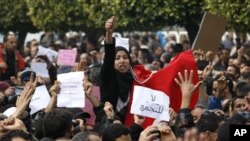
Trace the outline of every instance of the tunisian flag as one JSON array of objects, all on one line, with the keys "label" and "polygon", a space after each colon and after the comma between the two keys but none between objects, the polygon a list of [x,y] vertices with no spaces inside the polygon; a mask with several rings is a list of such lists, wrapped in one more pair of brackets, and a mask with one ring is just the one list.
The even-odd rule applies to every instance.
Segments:
[{"label": "tunisian flag", "polygon": [[[179,111],[181,104],[182,97],[181,95],[181,91],[178,85],[175,83],[174,78],[179,78],[178,76],[178,72],[180,72],[184,75],[184,70],[188,70],[188,75],[192,69],[193,71],[193,84],[199,83],[198,82],[197,66],[193,55],[192,50],[188,50],[181,53],[176,56],[168,65],[168,66],[162,69],[155,73],[153,73],[145,69],[143,65],[139,65],[134,67],[133,70],[135,81],[133,82],[133,86],[137,85],[147,87],[156,90],[162,91],[167,95],[169,96],[170,100],[170,107],[174,109],[177,113]],[[133,87],[132,90],[132,94],[130,97],[128,112],[126,117],[125,126],[126,124],[129,128],[133,122],[134,124],[134,119],[132,114],[130,114],[131,106],[133,98]],[[191,110],[195,106],[198,99],[198,95],[199,93],[197,89],[193,94],[190,105]],[[143,127],[147,127],[153,123],[154,119],[150,118],[146,118]]]}]

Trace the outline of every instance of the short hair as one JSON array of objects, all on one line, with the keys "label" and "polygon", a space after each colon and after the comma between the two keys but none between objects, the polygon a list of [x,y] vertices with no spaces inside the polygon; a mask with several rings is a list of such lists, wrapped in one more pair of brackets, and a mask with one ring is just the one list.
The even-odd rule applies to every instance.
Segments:
[{"label": "short hair", "polygon": [[231,106],[230,106],[232,110],[234,110],[235,102],[237,99],[245,99],[245,96],[237,96],[233,98],[231,102]]},{"label": "short hair", "polygon": [[230,139],[230,124],[229,123],[225,123],[221,125],[218,129],[218,137],[219,141],[229,141]]},{"label": "short hair", "polygon": [[89,137],[90,135],[94,135],[100,137],[96,132],[86,131],[88,132],[80,132],[75,135],[74,136],[72,139],[72,141],[90,141]]},{"label": "short hair", "polygon": [[112,124],[108,126],[107,126],[104,131],[102,138],[102,141],[115,141],[115,140],[123,135],[127,135],[130,134],[130,130],[125,126],[121,124]]},{"label": "short hair", "polygon": [[201,117],[197,123],[196,122],[196,126],[198,130],[198,132],[205,132],[207,131],[214,132],[218,129],[219,125],[219,123],[224,119],[220,116],[219,116],[213,112],[209,111],[204,112],[201,116]]},{"label": "short hair", "polygon": [[19,137],[26,140],[30,140],[31,141],[32,139],[27,133],[21,130],[13,130],[6,133],[6,134],[1,137],[1,141],[12,141],[13,138],[18,137]]},{"label": "short hair", "polygon": [[57,108],[59,109],[54,109],[53,111],[46,113],[46,115],[44,117],[43,124],[43,128],[44,136],[47,137],[54,139],[56,139],[60,137],[64,137],[66,133],[70,131],[72,127],[72,122],[73,116],[68,110],[64,109],[61,109]]}]

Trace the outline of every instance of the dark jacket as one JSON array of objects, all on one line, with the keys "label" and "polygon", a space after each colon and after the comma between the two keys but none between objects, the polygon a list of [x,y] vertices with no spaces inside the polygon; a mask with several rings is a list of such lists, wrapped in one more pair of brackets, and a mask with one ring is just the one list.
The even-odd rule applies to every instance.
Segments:
[{"label": "dark jacket", "polygon": [[[124,122],[126,113],[127,112],[125,108],[118,110],[116,108],[118,101],[119,97],[120,98],[122,102],[126,102],[128,100],[129,96],[130,89],[132,85],[133,79],[132,75],[130,71],[126,73],[121,73],[116,70],[115,70],[114,66],[116,51],[117,53],[117,48],[115,48],[115,39],[114,39],[112,44],[105,44],[105,53],[104,62],[101,69],[100,77],[101,81],[100,82],[101,102],[106,103],[104,102],[109,101],[113,106],[115,111],[117,111],[117,115],[122,120],[120,121]],[[124,50],[127,54],[129,58],[129,54],[124,47]]]}]

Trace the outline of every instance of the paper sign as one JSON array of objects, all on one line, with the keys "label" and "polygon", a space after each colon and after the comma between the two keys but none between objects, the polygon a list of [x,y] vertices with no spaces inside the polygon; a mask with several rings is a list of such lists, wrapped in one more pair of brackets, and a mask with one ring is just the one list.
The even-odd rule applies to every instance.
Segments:
[{"label": "paper sign", "polygon": [[209,14],[211,13],[206,12],[203,17],[200,28],[197,35],[192,47],[193,50],[201,49],[202,50],[205,52],[209,51],[213,51],[214,53],[218,51],[219,44],[221,43],[221,38],[223,34],[225,31],[226,21],[223,19],[215,15]]},{"label": "paper sign", "polygon": [[55,51],[51,49],[46,48],[42,46],[39,46],[38,49],[37,56],[42,55],[47,55],[48,58],[52,63],[55,62],[58,55],[59,54]]},{"label": "paper sign", "polygon": [[[93,110],[93,104],[89,101],[90,100],[86,98],[85,100],[85,104],[86,104],[84,109],[84,113],[85,112],[89,113],[91,117],[86,119],[86,123],[90,125],[95,125],[96,116]],[[93,86],[93,91],[92,89],[93,95],[93,96],[97,98],[97,100],[100,100],[100,88],[97,86]]]},{"label": "paper sign", "polygon": [[32,62],[31,65],[31,69],[35,72],[37,76],[41,76],[47,78],[49,78],[49,72],[48,74],[47,64],[45,63]]},{"label": "paper sign", "polygon": [[30,103],[29,106],[31,110],[30,114],[32,115],[33,114],[45,108],[46,108],[49,103],[51,98],[45,85],[40,86],[36,87],[36,89],[33,95]]},{"label": "paper sign", "polygon": [[60,48],[58,57],[57,62],[58,65],[63,65],[74,66],[75,64],[75,63],[77,52],[76,50],[69,50],[65,49],[61,49]]},{"label": "paper sign", "polygon": [[169,98],[165,93],[161,91],[155,90],[145,87],[139,86],[135,86],[134,88],[133,99],[131,109],[131,113],[134,114],[140,115],[157,119],[167,121],[169,121],[170,118],[169,113]]},{"label": "paper sign", "polygon": [[129,38],[126,38],[116,37],[115,46],[117,47],[118,46],[126,48],[127,51],[129,51]]},{"label": "paper sign", "polygon": [[60,93],[58,94],[57,105],[59,107],[69,107],[71,108],[76,107],[83,108],[85,105],[85,95],[82,84],[83,84],[84,72],[72,72],[68,73],[60,74],[57,76],[58,81],[60,81]]}]

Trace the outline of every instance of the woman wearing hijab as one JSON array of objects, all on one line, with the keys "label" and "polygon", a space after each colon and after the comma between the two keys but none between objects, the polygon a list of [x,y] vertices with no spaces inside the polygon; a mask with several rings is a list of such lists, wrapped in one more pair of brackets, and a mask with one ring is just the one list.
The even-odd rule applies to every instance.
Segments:
[{"label": "woman wearing hijab", "polygon": [[103,66],[102,65],[100,77],[101,81],[100,86],[101,96],[101,100],[103,103],[107,101],[109,101],[113,106],[117,116],[119,117],[122,122],[124,122],[127,110],[128,100],[129,102],[130,91],[133,81],[133,77],[131,72],[130,71],[131,59],[128,51],[123,47],[115,47],[115,38],[112,37],[113,29],[114,31],[115,21],[114,16],[109,19],[106,22],[105,26],[106,30],[105,49],[105,54]]}]

